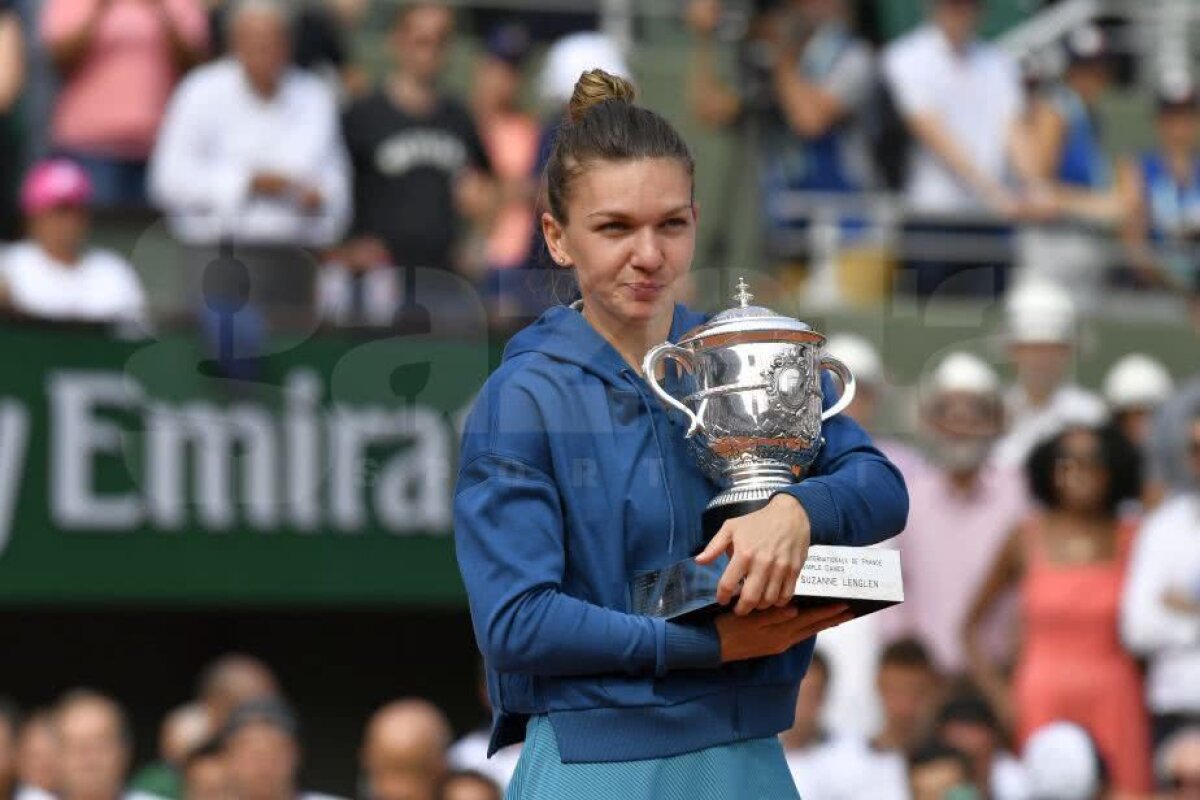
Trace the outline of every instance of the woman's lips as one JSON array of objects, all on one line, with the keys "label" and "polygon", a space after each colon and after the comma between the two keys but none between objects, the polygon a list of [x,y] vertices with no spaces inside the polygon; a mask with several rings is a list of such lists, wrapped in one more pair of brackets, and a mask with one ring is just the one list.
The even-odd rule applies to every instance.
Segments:
[{"label": "woman's lips", "polygon": [[654,300],[662,291],[665,284],[653,283],[635,283],[627,285],[636,300]]}]

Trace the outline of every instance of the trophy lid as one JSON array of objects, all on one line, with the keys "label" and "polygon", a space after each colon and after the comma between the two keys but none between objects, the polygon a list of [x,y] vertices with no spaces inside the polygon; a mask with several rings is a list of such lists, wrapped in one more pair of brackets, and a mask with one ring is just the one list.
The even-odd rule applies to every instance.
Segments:
[{"label": "trophy lid", "polygon": [[823,343],[824,337],[799,320],[779,314],[765,307],[751,304],[754,298],[743,278],[739,278],[733,299],[738,304],[713,316],[710,320],[686,333],[680,340],[679,345],[692,344],[699,347],[726,342],[732,336],[738,341],[775,340],[793,340]]}]

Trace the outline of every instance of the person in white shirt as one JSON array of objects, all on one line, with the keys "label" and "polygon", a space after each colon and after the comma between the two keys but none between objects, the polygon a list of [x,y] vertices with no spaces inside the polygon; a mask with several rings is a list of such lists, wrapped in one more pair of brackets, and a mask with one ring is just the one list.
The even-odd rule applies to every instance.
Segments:
[{"label": "person in white shirt", "polygon": [[232,55],[192,72],[179,86],[170,102],[150,165],[149,188],[153,201],[165,212],[171,233],[187,247],[190,289],[203,295],[207,308],[234,314],[247,303],[299,316],[306,323],[313,312],[316,262],[306,249],[328,247],[340,239],[351,213],[349,172],[334,94],[320,79],[290,66],[289,11],[280,0],[240,0],[227,17]]},{"label": "person in white shirt", "polygon": [[0,251],[0,304],[22,316],[61,321],[108,322],[141,320],[145,315],[145,296],[134,267],[113,252],[85,247],[90,225],[89,204],[92,192],[90,181],[80,166],[68,160],[56,159],[37,163],[23,181],[20,200],[30,234],[27,239]]},{"label": "person in white shirt", "polygon": [[1200,725],[1200,405],[1195,406],[1182,434],[1192,463],[1193,491],[1173,495],[1145,519],[1134,546],[1122,604],[1121,631],[1126,647],[1149,660],[1146,682],[1147,704],[1152,715],[1152,730],[1155,746],[1161,745],[1171,734],[1184,727]]},{"label": "person in white shirt", "polygon": [[[1033,206],[1006,185],[1006,173],[1011,165],[1022,176],[1033,175],[1020,118],[1024,100],[1017,64],[999,49],[978,38],[977,31],[984,5],[983,0],[931,0],[929,22],[889,45],[883,53],[883,74],[895,106],[913,138],[903,192],[910,211],[927,219],[912,226],[905,248],[918,295],[926,297],[934,293],[989,293],[1003,289],[1010,253],[1003,224],[979,223],[979,216],[993,215],[1002,221],[1030,212]],[[948,234],[971,235],[974,242],[987,235],[990,256],[963,261],[929,253],[930,234],[942,242]],[[970,227],[936,218],[965,214],[977,216]]]},{"label": "person in white shirt", "polygon": [[1069,374],[1076,351],[1077,319],[1075,306],[1069,294],[1055,283],[1031,281],[1014,290],[1007,302],[1006,310],[1010,357],[1015,365],[1017,381],[1005,397],[1009,423],[1008,431],[996,446],[993,457],[1000,467],[1023,469],[1026,458],[1038,443],[1057,434],[1069,425],[1096,426],[1104,423],[1108,415],[1104,402],[1096,395],[1072,383]]}]

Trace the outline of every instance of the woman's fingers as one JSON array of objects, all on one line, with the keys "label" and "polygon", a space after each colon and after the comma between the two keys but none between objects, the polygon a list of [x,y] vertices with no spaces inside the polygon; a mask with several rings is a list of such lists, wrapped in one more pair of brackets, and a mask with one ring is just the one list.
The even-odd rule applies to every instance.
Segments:
[{"label": "woman's fingers", "polygon": [[733,612],[740,615],[745,615],[759,608],[769,574],[761,565],[751,563],[749,568],[737,603]]},{"label": "woman's fingers", "polygon": [[783,605],[791,598],[791,592],[784,592],[790,568],[785,564],[777,563],[772,566],[769,577],[765,584],[765,589],[757,606],[760,610]]},{"label": "woman's fingers", "polygon": [[749,569],[749,560],[744,554],[735,553],[726,567],[718,583],[716,596],[717,602],[726,606],[738,592],[747,576]]},{"label": "woman's fingers", "polygon": [[[845,605],[819,609],[826,613],[819,615],[809,615],[803,612],[795,619],[780,625],[790,640],[789,646],[806,640],[821,632],[854,619],[854,615]],[[841,609],[832,612],[831,609]]]},{"label": "woman's fingers", "polygon": [[710,541],[701,553],[694,557],[697,563],[704,564],[710,563],[717,559],[720,555],[728,549],[732,543],[732,529],[726,523]]}]

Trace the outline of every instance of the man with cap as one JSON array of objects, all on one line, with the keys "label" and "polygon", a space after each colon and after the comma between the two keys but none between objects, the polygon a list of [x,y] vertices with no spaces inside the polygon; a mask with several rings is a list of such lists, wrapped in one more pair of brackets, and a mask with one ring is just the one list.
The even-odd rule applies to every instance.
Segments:
[{"label": "man with cap", "polygon": [[1027,456],[1039,442],[1056,434],[1068,425],[1100,425],[1107,419],[1107,411],[1101,398],[1071,382],[1069,376],[1076,350],[1078,320],[1075,303],[1065,289],[1049,281],[1031,280],[1013,290],[1006,304],[1008,351],[1016,369],[1016,382],[1004,396],[1009,428],[994,450],[994,458],[1001,467],[1021,470]]},{"label": "man with cap", "polygon": [[1190,421],[1182,430],[1183,447],[1189,455],[1192,481],[1190,490],[1173,494],[1145,518],[1135,543],[1122,602],[1121,634],[1128,649],[1147,659],[1146,698],[1152,721],[1152,733],[1156,746],[1180,728],[1200,725],[1200,401],[1191,408]]},{"label": "man with cap", "polygon": [[[905,603],[876,615],[888,638],[914,634],[927,644],[940,671],[949,676],[963,676],[969,667],[961,633],[972,601],[984,580],[995,556],[1028,510],[1028,500],[1019,471],[988,461],[1003,428],[1004,416],[999,380],[993,369],[979,357],[961,350],[945,355],[924,383],[919,410],[922,436],[930,457],[905,476],[912,502],[908,526],[895,542],[903,555],[905,571]],[[989,653],[1000,660],[1012,656],[1011,630],[1016,606],[1008,601],[988,622],[984,637]]]},{"label": "man with cap", "polygon": [[[1114,424],[1128,440],[1143,452],[1143,457],[1147,459],[1152,432],[1153,419],[1159,408],[1171,398],[1174,388],[1170,373],[1159,361],[1143,353],[1129,353],[1121,358],[1111,367],[1102,384],[1102,391]],[[1156,476],[1146,475],[1143,479],[1143,487],[1141,503],[1144,508],[1152,508],[1160,502],[1166,490]]]},{"label": "man with cap", "polygon": [[1139,282],[1172,287],[1200,297],[1200,192],[1200,145],[1196,142],[1200,128],[1200,95],[1193,77],[1185,72],[1170,72],[1161,77],[1157,91],[1157,129],[1158,147],[1123,165],[1122,176],[1134,208],[1123,219],[1122,238]]},{"label": "man with cap", "polygon": [[232,711],[219,737],[231,793],[238,800],[336,800],[330,796],[298,790],[296,784],[300,763],[297,720],[283,699],[274,698],[247,702]]},{"label": "man with cap", "polygon": [[139,277],[132,266],[114,252],[86,247],[91,221],[89,207],[93,191],[87,174],[76,163],[61,158],[39,162],[28,172],[21,189],[20,201],[27,225],[28,238],[0,252],[0,305],[26,316],[63,321],[109,322],[142,320],[146,314],[146,301]]}]

